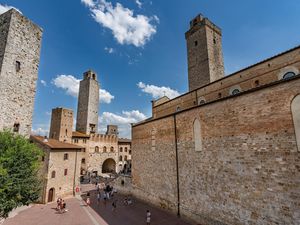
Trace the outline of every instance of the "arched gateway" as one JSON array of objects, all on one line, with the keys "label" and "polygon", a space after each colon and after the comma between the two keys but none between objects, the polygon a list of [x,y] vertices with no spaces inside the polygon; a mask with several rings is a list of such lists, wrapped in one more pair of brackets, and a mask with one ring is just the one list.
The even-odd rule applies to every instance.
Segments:
[{"label": "arched gateway", "polygon": [[110,158],[108,159],[107,159],[103,162],[102,167],[102,173],[115,173],[116,171],[116,163],[114,159]]}]

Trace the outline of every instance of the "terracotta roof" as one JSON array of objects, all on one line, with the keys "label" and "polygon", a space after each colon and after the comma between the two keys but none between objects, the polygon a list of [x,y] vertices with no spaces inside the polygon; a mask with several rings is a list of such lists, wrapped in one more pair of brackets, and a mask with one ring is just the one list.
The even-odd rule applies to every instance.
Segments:
[{"label": "terracotta roof", "polygon": [[118,142],[122,142],[131,143],[131,139],[124,138],[120,138],[119,137]]},{"label": "terracotta roof", "polygon": [[72,137],[83,137],[88,138],[91,137],[87,134],[82,133],[77,131],[73,131],[75,132],[72,132]]},{"label": "terracotta roof", "polygon": [[45,142],[44,141],[44,137],[40,136],[36,136],[32,135],[30,137],[31,140],[34,140],[40,143],[41,144],[45,145],[51,148],[52,149],[83,149],[84,147],[76,145],[63,142],[57,141],[59,140],[51,139],[46,139],[49,141]]}]

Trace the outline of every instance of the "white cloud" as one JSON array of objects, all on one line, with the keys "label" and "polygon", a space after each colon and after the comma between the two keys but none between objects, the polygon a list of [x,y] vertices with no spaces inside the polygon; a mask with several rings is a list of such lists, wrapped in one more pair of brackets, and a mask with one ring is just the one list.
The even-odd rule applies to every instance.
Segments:
[{"label": "white cloud", "polygon": [[146,119],[147,118],[144,114],[137,110],[133,110],[131,111],[123,111],[122,114],[117,114],[109,112],[103,112],[103,113],[99,118],[99,125],[100,131],[105,132],[106,130],[106,125],[118,125],[119,135],[121,137],[123,137],[130,138],[131,134],[131,123],[136,123]]},{"label": "white cloud", "polygon": [[43,80],[40,81],[43,86],[47,86],[47,82]]},{"label": "white cloud", "polygon": [[0,14],[1,14],[13,8],[22,14],[22,12],[18,9],[12,6],[11,6],[0,4]]},{"label": "white cloud", "polygon": [[[78,97],[79,90],[79,86],[80,80],[71,75],[59,75],[51,82],[58,88],[60,88],[66,91],[66,95],[67,94],[74,97]],[[112,95],[107,91],[103,89],[100,89],[99,92],[99,98],[101,103],[105,103],[109,104],[114,98],[114,96]]]},{"label": "white cloud", "polygon": [[122,4],[118,3],[117,2],[115,6],[110,2],[103,0],[96,1],[90,0],[81,0],[89,9],[95,21],[104,27],[110,29],[118,43],[123,44],[131,44],[137,47],[144,46],[156,32],[156,26],[150,23],[154,20],[157,22],[157,16],[153,17],[148,17],[144,15],[134,15],[134,11],[124,7]]},{"label": "white cloud", "polygon": [[49,132],[49,129],[46,129],[39,127],[36,129],[32,129],[31,133],[34,135],[44,136],[48,136]]},{"label": "white cloud", "polygon": [[161,87],[153,85],[144,84],[143,82],[139,82],[137,85],[142,91],[142,92],[146,93],[151,94],[154,99],[159,98],[165,96],[166,96],[171,99],[176,97],[180,95],[180,93],[176,90],[171,89],[170,87],[166,87],[162,86]]},{"label": "white cloud", "polygon": [[138,0],[135,0],[135,1],[139,8],[142,8],[142,2]]},{"label": "white cloud", "polygon": [[108,52],[110,54],[114,53],[116,51],[114,49],[109,47],[105,47],[104,50]]}]

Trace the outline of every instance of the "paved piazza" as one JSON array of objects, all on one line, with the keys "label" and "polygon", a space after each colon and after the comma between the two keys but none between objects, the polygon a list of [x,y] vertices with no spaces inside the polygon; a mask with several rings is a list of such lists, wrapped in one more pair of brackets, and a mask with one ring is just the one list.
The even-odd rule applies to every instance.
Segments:
[{"label": "paved piazza", "polygon": [[[146,219],[146,211],[148,208],[151,212],[151,225],[193,225],[180,219],[173,215],[159,209],[155,208],[137,200],[133,199],[133,204],[129,206],[123,205],[124,196],[117,194],[113,199],[118,199],[117,204],[117,208],[115,212],[112,212],[112,200],[108,201],[105,205],[102,199],[99,205],[96,200],[96,193],[93,189],[91,192],[91,207],[86,207],[84,201],[76,198],[72,198],[66,199],[66,201],[68,212],[61,214],[56,211],[56,203],[54,203],[43,205],[35,205],[19,213],[14,217],[6,220],[2,225],[78,225],[141,225],[146,224],[145,217]],[[86,186],[83,190],[87,190]]]}]

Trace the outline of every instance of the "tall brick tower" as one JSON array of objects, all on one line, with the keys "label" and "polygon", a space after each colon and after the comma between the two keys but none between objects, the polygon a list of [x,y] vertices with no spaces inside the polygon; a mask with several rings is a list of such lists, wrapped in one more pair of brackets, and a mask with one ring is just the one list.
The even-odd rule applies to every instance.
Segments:
[{"label": "tall brick tower", "polygon": [[33,23],[14,9],[12,9],[0,15],[0,130],[8,129],[25,136],[29,137],[31,131],[32,119],[36,89],[36,81],[38,77],[38,70],[40,54],[42,31],[42,29]]},{"label": "tall brick tower", "polygon": [[58,140],[64,142],[71,143],[72,139],[73,121],[73,111],[69,109],[61,108],[54,108],[56,109],[52,109],[51,122],[50,129],[49,138]]},{"label": "tall brick tower", "polygon": [[99,84],[97,80],[97,75],[91,69],[83,74],[83,79],[80,83],[80,87],[79,91],[78,102],[77,114],[76,131],[88,134],[97,132],[98,124],[99,97]]},{"label": "tall brick tower", "polygon": [[224,68],[222,50],[221,37],[222,39],[221,29],[219,28],[206,18],[201,15],[199,15],[190,22],[190,29],[185,33],[185,37],[187,42],[188,68],[189,91],[191,91],[210,83],[223,77],[224,75]]}]

